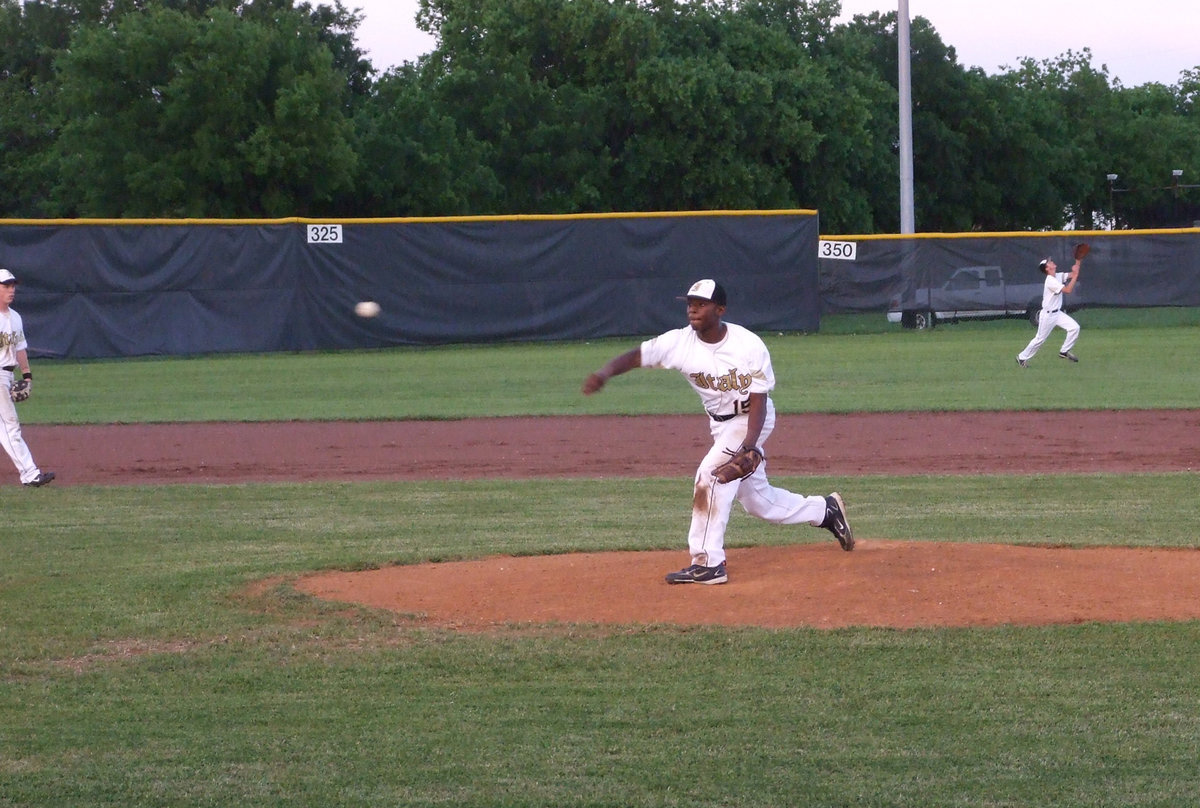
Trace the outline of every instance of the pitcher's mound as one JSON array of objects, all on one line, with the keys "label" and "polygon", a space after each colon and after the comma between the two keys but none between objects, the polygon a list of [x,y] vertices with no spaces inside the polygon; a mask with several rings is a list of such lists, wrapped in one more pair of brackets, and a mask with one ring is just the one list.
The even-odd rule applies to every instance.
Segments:
[{"label": "pitcher's mound", "polygon": [[481,560],[391,567],[362,572],[328,572],[301,578],[296,588],[317,597],[394,610],[424,624],[478,629],[507,624],[589,623],[705,625],[832,628],[852,626],[909,627],[1175,620],[1200,619],[1200,550],[1094,548],[1076,549],[954,543],[862,541],[848,554],[833,544],[732,549],[728,558],[729,583],[714,586],[665,584],[663,575],[688,564],[686,551],[620,552],[523,557],[494,557]]}]

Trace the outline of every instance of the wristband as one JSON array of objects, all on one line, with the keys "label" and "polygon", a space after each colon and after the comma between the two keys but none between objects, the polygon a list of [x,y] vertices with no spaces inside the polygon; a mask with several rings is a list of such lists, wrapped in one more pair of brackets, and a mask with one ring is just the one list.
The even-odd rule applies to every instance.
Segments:
[{"label": "wristband", "polygon": [[25,371],[22,375],[23,379],[30,380],[32,379],[32,373],[29,371]]}]

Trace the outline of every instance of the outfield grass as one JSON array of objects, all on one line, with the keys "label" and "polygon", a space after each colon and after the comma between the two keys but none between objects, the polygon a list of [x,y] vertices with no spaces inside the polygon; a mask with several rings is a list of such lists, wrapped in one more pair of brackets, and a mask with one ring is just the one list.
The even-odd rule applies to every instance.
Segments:
[{"label": "outfield grass", "polygon": [[[584,397],[578,392],[584,377],[612,356],[638,344],[638,337],[583,343],[513,344],[294,354],[246,355],[91,362],[37,361],[35,395],[21,409],[24,423],[88,423],[217,420],[439,419],[506,415],[696,413],[697,398],[677,372],[639,371],[614,379],[600,396]],[[825,318],[830,334],[766,334],[778,382],[774,397],[780,412],[822,412],[942,410],[1191,408],[1200,400],[1200,328],[1187,317],[1193,309],[1153,310],[1171,326],[1149,323],[1146,311],[1079,313],[1085,330],[1076,351],[1083,361],[1071,366],[1057,358],[1056,335],[1027,369],[1017,368],[1014,358],[1034,333],[1022,320],[950,324],[919,333],[888,325],[880,314]]]},{"label": "outfield grass", "polygon": [[[1184,805],[1197,791],[1199,624],[917,631],[676,629],[662,626],[519,628],[483,636],[422,629],[409,617],[324,603],[296,594],[285,581],[308,570],[487,555],[674,547],[682,518],[679,480],[570,481],[47,488],[8,506],[9,533],[0,545],[0,682],[0,805],[468,805]],[[1190,547],[1200,527],[1191,474],[974,478],[855,478],[850,488],[858,532],[876,538]],[[789,531],[738,515],[733,528],[741,545],[828,540],[811,531]],[[283,580],[260,596],[246,594],[246,584],[274,575]],[[784,479],[786,485],[824,491],[831,479]]]},{"label": "outfield grass", "polygon": [[[688,508],[687,479],[318,483],[226,486],[53,487],[9,492],[0,547],[0,806],[1173,806],[1194,804],[1200,789],[1200,623],[921,630],[758,630],[621,626],[514,627],[485,635],[427,629],[416,618],[313,600],[287,585],[305,571],[433,560],[585,550],[682,548]],[[695,412],[694,396],[673,373],[630,373],[590,400],[577,395],[582,375],[631,342],[75,363],[37,362],[35,397],[21,409],[26,423],[310,418],[373,418],[588,412]],[[770,335],[784,410],[1196,407],[1198,330],[1193,322],[1090,321],[1084,312],[1079,366],[1060,362],[1048,348],[1026,372],[1010,361],[1032,332],[1020,322],[964,323],[919,333],[884,329],[864,318],[834,318],[819,336]],[[876,539],[1196,548],[1200,524],[1195,473],[940,477],[776,478],[794,490],[843,490],[859,533]],[[829,540],[734,514],[730,542],[738,546]],[[277,581],[256,594],[246,587],[265,578]]]}]

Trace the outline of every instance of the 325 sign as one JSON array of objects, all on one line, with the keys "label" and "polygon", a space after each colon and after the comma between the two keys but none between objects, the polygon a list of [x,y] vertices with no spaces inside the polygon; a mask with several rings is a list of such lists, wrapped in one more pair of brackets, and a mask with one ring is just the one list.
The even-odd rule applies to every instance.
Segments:
[{"label": "325 sign", "polygon": [[342,237],[342,226],[339,224],[310,224],[306,226],[308,244],[341,244],[343,240]]}]

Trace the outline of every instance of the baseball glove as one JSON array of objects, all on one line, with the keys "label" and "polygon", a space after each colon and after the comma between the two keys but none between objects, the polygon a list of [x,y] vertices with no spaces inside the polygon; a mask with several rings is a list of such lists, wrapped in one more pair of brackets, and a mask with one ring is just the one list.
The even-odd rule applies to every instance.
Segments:
[{"label": "baseball glove", "polygon": [[30,396],[32,384],[31,379],[20,379],[12,387],[10,392],[13,402],[19,402],[27,400]]},{"label": "baseball glove", "polygon": [[1086,243],[1077,243],[1074,248],[1074,259],[1078,261],[1087,256],[1090,251],[1090,246]]},{"label": "baseball glove", "polygon": [[763,460],[763,454],[757,447],[749,446],[743,446],[736,452],[730,452],[731,458],[712,471],[715,481],[722,484],[743,479],[753,474]]}]

